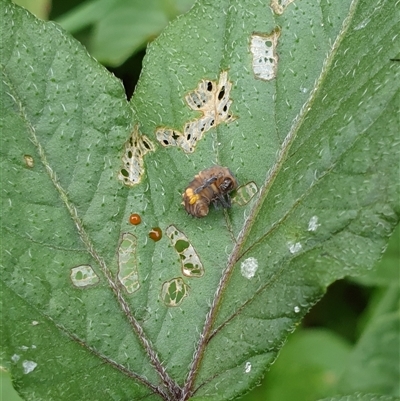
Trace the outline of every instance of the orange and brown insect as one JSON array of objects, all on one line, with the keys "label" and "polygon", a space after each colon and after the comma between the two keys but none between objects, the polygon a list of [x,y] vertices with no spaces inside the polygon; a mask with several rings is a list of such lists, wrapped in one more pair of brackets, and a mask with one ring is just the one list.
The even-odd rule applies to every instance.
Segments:
[{"label": "orange and brown insect", "polygon": [[228,209],[231,205],[231,201],[229,193],[237,188],[238,184],[236,178],[228,168],[219,166],[214,166],[210,168],[199,172],[189,184],[185,191],[182,195],[183,199],[182,203],[188,213],[195,217],[201,218],[207,215],[209,211],[209,207],[210,203],[213,203],[215,207],[221,206]]}]

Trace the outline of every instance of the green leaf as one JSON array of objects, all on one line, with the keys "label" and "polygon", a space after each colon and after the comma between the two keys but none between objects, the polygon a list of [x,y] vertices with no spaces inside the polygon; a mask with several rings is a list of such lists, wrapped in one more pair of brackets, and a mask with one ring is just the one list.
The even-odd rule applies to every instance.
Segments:
[{"label": "green leaf", "polygon": [[367,393],[373,393],[386,394],[400,397],[399,379],[400,377],[400,346],[399,342],[400,334],[400,304],[399,306],[400,292],[398,286],[394,285],[386,290],[384,295],[376,307],[359,340],[353,350],[349,358],[349,362],[339,382],[338,387],[341,393],[350,393],[354,391],[361,391]]},{"label": "green leaf", "polygon": [[289,401],[293,400],[300,401],[313,400],[330,395],[335,395],[338,382],[346,366],[351,349],[350,345],[339,336],[327,330],[315,329],[306,329],[297,332],[289,338],[287,343],[280,353],[279,357],[267,375],[264,385],[255,389],[252,394],[248,394],[243,401],[258,400],[281,401]]},{"label": "green leaf", "polygon": [[368,394],[357,393],[353,395],[335,396],[337,397],[325,398],[318,401],[397,401],[400,399],[397,397],[387,396],[383,395],[375,394],[368,393]]},{"label": "green leaf", "polygon": [[[399,219],[398,133],[399,65],[389,60],[395,52],[396,19],[393,2],[348,1],[317,4],[310,2],[290,3],[281,15],[275,3],[275,13],[263,3],[199,1],[187,15],[177,20],[149,47],[141,79],[130,105],[126,102],[122,85],[55,24],[42,22],[8,2],[1,2],[2,26],[1,61],[2,171],[2,320],[3,363],[11,370],[16,387],[26,398],[69,399],[227,399],[240,395],[256,384],[276,356],[287,336],[333,280],[372,269]],[[241,185],[230,210],[213,210],[203,219],[190,218],[180,204],[182,192],[196,173],[215,163],[229,167]],[[134,227],[129,221],[131,213],[139,213],[142,223]],[[261,49],[267,57],[252,57]]]},{"label": "green leaf", "polygon": [[398,225],[391,237],[387,249],[383,258],[374,269],[359,277],[355,278],[356,281],[364,285],[374,286],[383,286],[396,285],[400,286],[400,271],[399,267],[400,253],[400,226]]},{"label": "green leaf", "polygon": [[93,31],[89,46],[91,54],[101,62],[113,66],[117,66],[121,64],[130,56],[142,48],[152,39],[157,36],[170,20],[189,9],[194,0],[145,0],[94,0],[85,2],[57,20],[64,28],[73,33],[93,24]]},{"label": "green leaf", "polygon": [[[399,335],[399,294],[395,284],[392,289],[378,290],[363,315],[367,315],[368,319],[360,338],[353,347],[334,332],[323,329],[301,329],[290,336],[287,343],[280,353],[279,357],[265,377],[262,384],[244,397],[242,401],[250,401],[264,399],[271,401],[300,400],[314,400],[324,397],[361,391],[365,393],[387,394],[398,395],[400,348],[398,341]],[[338,304],[338,313],[343,312],[343,308]]]},{"label": "green leaf", "polygon": [[21,401],[21,399],[16,391],[13,387],[10,374],[2,370],[0,372],[0,383],[1,381],[0,395],[2,400],[13,401]]},{"label": "green leaf", "polygon": [[15,4],[17,4],[25,8],[39,18],[44,19],[48,19],[48,17],[51,7],[52,3],[51,0],[13,0]]}]

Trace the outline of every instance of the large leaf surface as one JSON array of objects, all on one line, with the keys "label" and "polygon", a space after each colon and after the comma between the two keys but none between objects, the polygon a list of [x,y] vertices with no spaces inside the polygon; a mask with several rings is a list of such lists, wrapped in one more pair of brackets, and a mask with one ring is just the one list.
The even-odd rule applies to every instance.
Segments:
[{"label": "large leaf surface", "polygon": [[[126,101],[121,84],[87,55],[84,49],[52,23],[42,23],[7,2],[2,4],[2,159],[3,243],[2,272],[5,363],[11,367],[19,391],[44,399],[100,399],[145,399],[229,398],[242,393],[255,384],[276,356],[286,337],[334,279],[372,269],[398,219],[398,138],[399,65],[393,61],[396,17],[393,2],[355,1],[289,4],[280,16],[262,2],[201,2],[187,15],[174,22],[149,48],[142,76],[130,106]],[[223,71],[232,85],[230,111],[234,117],[205,132],[192,154],[156,141],[156,130],[171,128],[180,132],[185,123],[198,119],[200,113],[189,108],[184,98],[204,79],[217,82]],[[252,181],[260,189],[245,207],[236,203],[227,211],[213,211],[201,221],[188,216],[180,204],[183,190],[195,173],[215,163],[231,168],[242,185]],[[117,179],[125,142],[137,126],[153,143],[155,150],[144,155],[145,173],[139,184],[127,188]],[[276,49],[279,58],[276,78],[268,81],[254,78],[250,41],[254,32],[264,36],[280,31]],[[202,278],[182,275],[180,247],[167,237],[172,224],[184,236],[183,247],[192,246],[205,270]],[[129,293],[117,278],[123,235],[133,239],[130,267],[138,274],[139,290]],[[162,289],[174,280],[184,283],[188,295],[175,307],[169,306]],[[75,267],[85,267],[92,284],[78,288],[70,277]],[[156,243],[147,237],[151,227],[160,227],[164,237]],[[135,227],[128,223],[131,212],[140,213],[143,223]],[[244,268],[257,268],[251,277]]]}]

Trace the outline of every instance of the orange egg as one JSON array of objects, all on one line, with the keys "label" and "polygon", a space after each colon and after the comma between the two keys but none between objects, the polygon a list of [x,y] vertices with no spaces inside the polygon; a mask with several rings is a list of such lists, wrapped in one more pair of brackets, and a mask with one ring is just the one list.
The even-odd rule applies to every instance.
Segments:
[{"label": "orange egg", "polygon": [[154,241],[156,242],[160,240],[162,237],[162,232],[160,228],[158,227],[153,227],[149,233],[149,237]]},{"label": "orange egg", "polygon": [[141,218],[139,214],[135,213],[133,214],[131,214],[129,218],[129,222],[133,225],[137,225],[141,223]]}]

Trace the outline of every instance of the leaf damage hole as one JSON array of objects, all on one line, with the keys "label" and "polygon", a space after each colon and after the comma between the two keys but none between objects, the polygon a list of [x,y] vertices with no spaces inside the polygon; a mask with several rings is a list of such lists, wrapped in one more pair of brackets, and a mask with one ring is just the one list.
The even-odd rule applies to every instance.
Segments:
[{"label": "leaf damage hole", "polygon": [[311,232],[315,232],[321,224],[318,223],[318,216],[315,216],[315,215],[311,217],[308,224],[308,231]]},{"label": "leaf damage hole", "polygon": [[275,14],[282,15],[285,10],[294,0],[271,0],[271,7]]},{"label": "leaf damage hole", "polygon": [[246,372],[244,373],[250,373],[252,367],[251,362],[246,362],[244,371]]},{"label": "leaf damage hole", "polygon": [[255,274],[258,269],[258,261],[255,257],[250,257],[246,259],[241,263],[241,272],[242,276],[248,279],[249,279],[253,278]]},{"label": "leaf damage hole", "polygon": [[173,146],[179,147],[186,153],[192,153],[195,149],[196,144],[208,130],[224,122],[227,123],[232,121],[236,118],[229,111],[232,101],[229,97],[232,86],[232,83],[228,81],[228,76],[227,71],[223,71],[220,75],[218,83],[216,81],[202,80],[196,89],[188,94],[185,98],[186,102],[190,108],[201,112],[203,114],[199,118],[188,122],[184,124],[183,133],[166,127],[161,127],[157,129],[156,134],[157,139],[164,147]]},{"label": "leaf damage hole", "polygon": [[30,155],[24,155],[24,159],[25,163],[28,168],[33,168],[34,166],[34,160],[32,156]]},{"label": "leaf damage hole", "polygon": [[74,286],[78,288],[83,288],[96,285],[100,280],[99,278],[90,265],[82,265],[71,268],[70,278]]},{"label": "leaf damage hole", "polygon": [[143,159],[146,154],[155,150],[154,144],[144,135],[140,131],[138,125],[135,125],[134,129],[130,137],[124,146],[124,152],[122,158],[122,167],[118,175],[118,179],[126,185],[131,187],[139,183],[144,172],[144,164]]},{"label": "leaf damage hole", "polygon": [[295,242],[289,241],[287,244],[289,250],[291,254],[296,254],[302,250],[302,244],[299,242]]},{"label": "leaf damage hole", "polygon": [[198,255],[186,236],[173,225],[171,225],[166,229],[166,233],[170,240],[172,245],[180,257],[181,265],[181,269],[184,276],[191,277],[202,277],[204,274],[204,268],[202,263]]},{"label": "leaf damage hole", "polygon": [[239,206],[243,206],[250,202],[258,191],[258,188],[255,182],[251,181],[241,186],[237,189],[235,194],[232,198],[232,203],[235,203],[239,205]]},{"label": "leaf damage hole", "polygon": [[276,52],[277,43],[281,32],[279,28],[275,28],[270,34],[253,33],[251,36],[250,49],[253,56],[252,66],[255,77],[259,79],[268,81],[274,79],[276,76],[278,61],[278,56]]},{"label": "leaf damage hole", "polygon": [[130,233],[123,233],[121,241],[118,250],[118,280],[129,294],[131,294],[139,289],[140,286],[138,272],[136,256],[137,240],[136,236]]},{"label": "leaf damage hole", "polygon": [[188,295],[188,291],[189,287],[184,282],[181,277],[177,277],[163,283],[161,293],[161,297],[165,304],[172,307],[179,306],[182,302],[184,298]]},{"label": "leaf damage hole", "polygon": [[38,365],[36,362],[28,360],[24,360],[22,364],[23,368],[24,374],[28,374],[35,370]]}]

